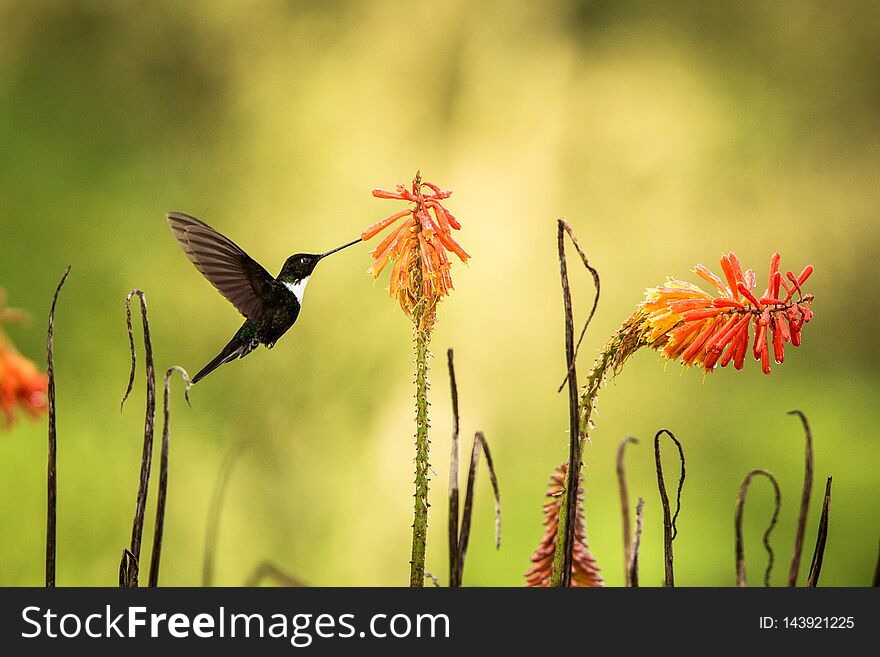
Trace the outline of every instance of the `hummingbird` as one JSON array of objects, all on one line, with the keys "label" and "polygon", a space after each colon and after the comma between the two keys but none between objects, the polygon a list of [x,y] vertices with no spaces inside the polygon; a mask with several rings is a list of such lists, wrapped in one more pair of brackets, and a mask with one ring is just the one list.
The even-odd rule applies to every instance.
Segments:
[{"label": "hummingbird", "polygon": [[360,242],[360,238],[320,254],[298,253],[287,258],[277,277],[273,277],[258,263],[231,240],[195,217],[179,212],[169,212],[166,218],[175,237],[181,245],[187,257],[208,280],[245,318],[245,322],[219,354],[192,378],[194,384],[221,365],[249,354],[261,343],[271,349],[282,335],[290,329],[300,314],[304,291],[312,273],[319,262],[330,255]]}]

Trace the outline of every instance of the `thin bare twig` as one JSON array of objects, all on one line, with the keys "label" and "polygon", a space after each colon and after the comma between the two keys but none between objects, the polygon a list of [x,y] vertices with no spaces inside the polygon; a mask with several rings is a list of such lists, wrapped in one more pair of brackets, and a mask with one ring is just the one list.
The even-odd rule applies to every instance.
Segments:
[{"label": "thin bare twig", "polygon": [[638,576],[638,562],[643,520],[643,514],[644,500],[640,497],[637,502],[636,513],[636,526],[632,546],[632,551],[629,560],[630,568],[627,579],[627,586],[632,587],[639,587]]},{"label": "thin bare twig", "polygon": [[755,469],[748,473],[741,485],[736,499],[735,512],[735,543],[737,586],[744,587],[746,582],[742,528],[742,519],[745,500],[751,480],[755,475],[762,475],[769,479],[774,489],[775,501],[775,507],[773,515],[769,524],[763,535],[763,542],[768,555],[768,562],[765,572],[764,580],[765,586],[770,587],[770,577],[774,561],[774,554],[769,539],[771,533],[777,521],[781,504],[781,495],[778,483],[774,475],[764,469]]},{"label": "thin bare twig", "polygon": [[831,498],[832,477],[827,477],[823,504],[818,531],[817,540],[806,585],[809,587],[817,587],[821,570],[828,533],[829,513]]},{"label": "thin bare twig", "polygon": [[145,296],[142,290],[133,290],[128,293],[125,301],[127,324],[131,358],[131,367],[128,387],[122,399],[121,410],[132,389],[136,366],[136,355],[131,314],[131,300],[133,296],[139,296],[143,327],[147,385],[146,398],[146,413],[141,466],[130,550],[133,559],[129,559],[125,586],[133,587],[137,585],[140,556],[145,510],[152,459],[155,410],[155,377],[152,348]]},{"label": "thin bare twig", "polygon": [[205,543],[204,554],[202,586],[207,587],[213,584],[214,559],[219,532],[219,526],[224,494],[234,465],[248,443],[244,442],[237,442],[231,446],[224,458],[218,475],[210,504]]},{"label": "thin bare twig", "polygon": [[574,543],[577,506],[577,495],[580,473],[579,416],[572,304],[565,252],[565,236],[567,224],[563,219],[558,219],[557,243],[564,307],[565,346],[569,397],[569,463],[565,498],[565,514],[560,516],[558,531],[564,531],[563,550],[560,563],[553,563],[561,568],[556,575],[557,580],[554,584],[564,587],[570,587]]},{"label": "thin bare twig", "polygon": [[167,491],[170,430],[170,406],[169,401],[170,379],[174,372],[178,372],[184,381],[185,387],[184,395],[186,402],[190,404],[188,393],[192,384],[189,376],[185,369],[179,366],[173,366],[166,371],[163,382],[164,389],[163,404],[163,430],[161,451],[159,485],[157,499],[157,505],[149,577],[149,587],[158,587],[158,581],[164,525]]},{"label": "thin bare twig", "polygon": [[798,416],[802,422],[805,434],[805,461],[804,480],[799,517],[787,585],[793,588],[796,584],[803,548],[803,544],[813,481],[813,451],[811,430],[806,416],[799,410],[792,410],[787,414]]},{"label": "thin bare twig", "polygon": [[632,541],[631,537],[630,516],[628,497],[628,490],[624,462],[624,455],[625,449],[628,444],[638,444],[638,439],[634,437],[627,437],[620,442],[618,447],[616,463],[616,470],[618,481],[621,509],[623,532],[625,579],[626,584],[629,585],[628,579],[630,572],[631,546]]},{"label": "thin bare twig", "polygon": [[244,586],[249,587],[257,587],[266,579],[272,580],[280,586],[285,587],[306,587],[307,585],[301,580],[288,574],[278,566],[267,560],[258,564],[252,573],[245,582]]},{"label": "thin bare twig", "polygon": [[[460,534],[458,544],[458,569],[456,580],[459,586],[462,580],[464,563],[469,541],[470,528],[471,524],[476,476],[481,448],[488,454],[484,437],[482,432],[476,432],[473,442],[467,480],[465,498],[462,517]],[[490,466],[490,476],[497,495],[497,482],[494,476],[491,458],[486,458]],[[499,508],[496,500],[496,513]],[[496,531],[499,525],[496,519]],[[496,541],[499,539],[496,532]]]},{"label": "thin bare twig", "polygon": [[500,490],[493,461],[487,440],[482,432],[477,432],[482,447],[488,470],[490,481],[493,491],[493,496],[495,511],[495,528],[494,537],[496,550],[500,550],[502,516],[501,507]]},{"label": "thin bare twig", "polygon": [[463,579],[463,570],[468,546],[473,506],[475,484],[479,455],[481,448],[485,457],[493,490],[495,503],[495,541],[496,549],[500,549],[501,512],[500,491],[491,455],[488,444],[483,433],[479,431],[475,435],[472,449],[462,518],[460,535],[458,543],[458,570],[456,576],[456,585],[460,586]]},{"label": "thin bare twig", "polygon": [[[665,586],[674,587],[673,556],[672,544],[677,535],[676,521],[680,510],[681,498],[681,493],[686,476],[684,452],[681,444],[669,429],[662,429],[655,434],[654,444],[655,458],[658,486],[663,510],[664,528],[664,552],[665,574]],[[670,521],[670,506],[663,476],[659,443],[660,436],[665,433],[674,442],[679,452],[681,468],[676,498],[676,510]]]},{"label": "thin bare twig", "polygon": [[459,466],[460,450],[459,431],[460,423],[458,394],[453,361],[453,349],[449,348],[447,352],[448,367],[452,400],[453,426],[449,481],[449,506],[448,529],[450,587],[460,586],[461,582],[457,580],[459,569],[458,563],[459,557]]},{"label": "thin bare twig", "polygon": [[[572,229],[567,223],[563,221],[563,228],[568,234],[572,242],[581,258],[586,269],[591,273],[593,280],[596,292],[591,309],[577,341],[574,352],[574,360],[576,357],[587,329],[597,309],[600,296],[600,278],[597,270],[589,264],[588,259],[581,247]],[[561,392],[567,381],[569,376],[573,374],[572,366],[570,365],[565,378],[560,385],[556,393]]]},{"label": "thin bare twig", "polygon": [[54,293],[49,315],[47,337],[47,368],[48,386],[47,393],[48,415],[48,447],[47,470],[47,523],[46,546],[45,582],[46,587],[54,587],[56,576],[56,544],[57,490],[57,445],[55,391],[54,358],[54,321],[56,304],[60,291],[66,280],[71,269],[69,264],[64,271]]},{"label": "thin bare twig", "polygon": [[[500,492],[490,449],[483,432],[476,432],[472,447],[462,519],[459,528],[459,496],[460,422],[458,393],[454,367],[453,351],[450,347],[447,352],[453,415],[453,429],[449,489],[449,508],[448,531],[450,570],[450,587],[460,587],[462,583],[463,571],[469,538],[473,507],[474,491],[479,454],[481,449],[485,457],[493,490],[496,516],[495,529],[495,539],[496,549],[500,548],[501,517]],[[440,581],[426,572],[425,576],[431,578],[438,587]]]}]

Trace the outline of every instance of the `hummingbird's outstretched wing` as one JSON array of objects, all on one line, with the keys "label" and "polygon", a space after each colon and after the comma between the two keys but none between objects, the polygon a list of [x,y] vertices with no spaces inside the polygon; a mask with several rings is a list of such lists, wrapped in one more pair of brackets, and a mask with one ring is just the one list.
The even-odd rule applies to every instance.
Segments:
[{"label": "hummingbird's outstretched wing", "polygon": [[192,216],[178,212],[169,212],[167,219],[175,237],[181,244],[188,258],[205,277],[248,319],[260,314],[264,290],[274,279],[263,267],[249,256],[236,244],[206,224]]}]

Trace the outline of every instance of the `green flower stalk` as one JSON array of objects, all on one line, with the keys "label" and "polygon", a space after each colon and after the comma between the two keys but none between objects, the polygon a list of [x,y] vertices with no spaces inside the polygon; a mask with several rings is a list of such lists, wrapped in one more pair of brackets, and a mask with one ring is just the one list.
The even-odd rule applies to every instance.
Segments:
[{"label": "green flower stalk", "polygon": [[378,198],[402,200],[411,204],[408,208],[388,216],[364,230],[361,236],[365,242],[393,224],[397,224],[371,252],[373,262],[368,272],[377,278],[388,262],[393,262],[389,286],[390,297],[397,300],[405,314],[413,323],[413,337],[416,366],[416,423],[415,492],[410,587],[422,587],[424,582],[428,519],[429,462],[428,373],[429,344],[439,302],[452,290],[451,265],[447,252],[452,250],[464,263],[470,257],[452,237],[452,230],[460,230],[460,224],[440,203],[453,193],[423,181],[417,172],[410,189],[398,184],[396,191],[373,189],[373,195]]},{"label": "green flower stalk", "polygon": [[430,333],[428,329],[419,329],[417,320],[414,335],[416,362],[415,382],[416,386],[416,438],[414,514],[410,582],[410,587],[422,587],[424,580],[428,513],[429,459],[430,441],[428,437],[429,420],[427,395],[429,384],[427,377]]}]

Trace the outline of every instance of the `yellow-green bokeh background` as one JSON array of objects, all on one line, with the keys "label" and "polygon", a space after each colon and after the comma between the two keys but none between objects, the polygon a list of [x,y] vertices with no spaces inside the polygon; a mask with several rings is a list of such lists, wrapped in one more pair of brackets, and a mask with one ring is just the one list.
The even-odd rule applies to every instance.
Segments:
[{"label": "yellow-green bokeh background", "polygon": [[[611,586],[622,582],[621,530],[613,460],[618,440],[632,434],[643,442],[629,453],[631,496],[647,499],[641,578],[646,585],[662,582],[662,528],[650,440],[659,427],[670,427],[685,445],[689,465],[675,550],[677,584],[733,585],[733,503],[739,483],[751,467],[776,472],[783,490],[774,584],[785,581],[802,479],[803,435],[791,408],[808,413],[816,439],[816,477],[802,573],[809,567],[824,478],[835,476],[823,585],[866,585],[873,570],[878,538],[878,349],[876,317],[880,134],[880,18],[877,3],[391,2],[4,2],[0,7],[0,280],[12,304],[32,311],[32,325],[7,329],[23,353],[42,363],[50,295],[65,265],[74,266],[58,305],[56,340],[59,451],[58,584],[112,586],[131,529],[143,423],[143,374],[123,415],[118,404],[129,373],[123,297],[134,286],[147,293],[158,370],[180,363],[194,373],[223,346],[241,319],[185,259],[162,218],[167,210],[190,211],[229,235],[274,273],[293,251],[320,251],[345,241],[395,207],[370,197],[369,189],[407,181],[416,171],[456,192],[447,205],[464,223],[459,237],[474,259],[454,268],[456,291],[443,305],[433,342],[431,503],[428,570],[446,575],[446,495],[451,423],[444,351],[455,347],[466,450],[473,430],[484,429],[494,452],[504,505],[502,548],[493,550],[491,489],[481,475],[465,584],[519,586],[540,535],[545,481],[567,452],[567,399],[554,393],[564,371],[562,306],[555,246],[555,218],[567,217],[602,276],[602,299],[579,360],[582,375],[599,347],[639,302],[644,288],[733,250],[763,278],[770,254],[778,248],[788,269],[814,264],[815,317],[803,341],[768,378],[751,361],[743,372],[683,373],[648,351],[637,355],[601,395],[597,430],[585,457],[589,543]],[[222,457],[237,440],[251,445],[232,476],[220,532],[216,583],[238,586],[258,562],[267,558],[316,585],[404,585],[408,576],[412,495],[412,359],[409,324],[366,273],[368,248],[358,246],[320,265],[306,295],[304,315],[276,348],[224,367],[193,389],[191,410],[174,390],[169,503],[161,583],[200,584],[206,513]],[[45,523],[45,426],[25,421],[0,436],[0,585],[42,583]],[[758,585],[766,561],[759,538],[771,510],[769,486],[757,480],[746,508],[748,581]],[[590,280],[575,266],[575,304],[581,317],[590,303]],[[155,485],[149,500],[147,536],[151,536]],[[667,472],[674,477],[677,460],[668,452]]]}]

